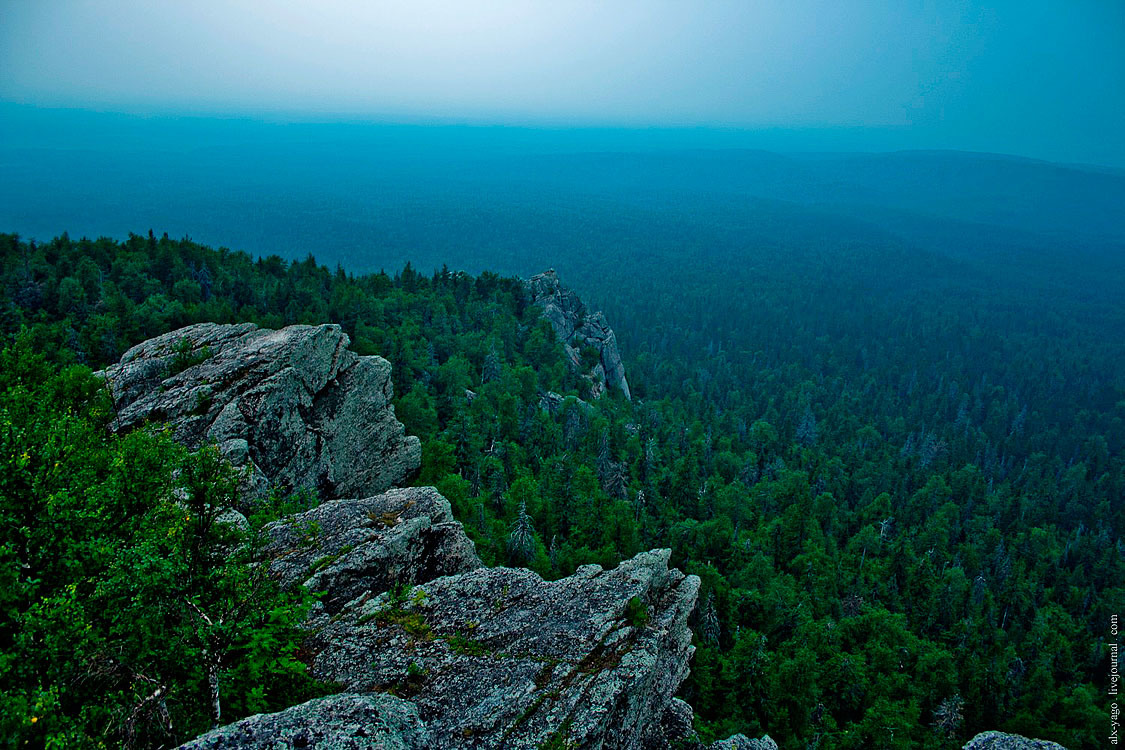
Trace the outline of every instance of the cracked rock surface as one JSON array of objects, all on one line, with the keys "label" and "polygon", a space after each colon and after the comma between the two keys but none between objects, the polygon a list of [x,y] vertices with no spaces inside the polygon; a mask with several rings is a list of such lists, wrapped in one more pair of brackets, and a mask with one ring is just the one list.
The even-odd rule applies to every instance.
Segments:
[{"label": "cracked rock surface", "polygon": [[301,583],[313,591],[325,592],[317,608],[333,615],[347,602],[366,593],[387,591],[396,585],[413,584],[482,567],[472,542],[465,534],[462,525],[454,521],[449,502],[432,488],[403,488],[368,498],[335,500],[266,526],[264,553],[270,561],[270,571],[285,588]]},{"label": "cracked rock surface", "polygon": [[[578,748],[660,748],[691,736],[691,707],[672,697],[687,674],[693,649],[687,621],[696,601],[699,579],[669,568],[669,550],[645,552],[609,571],[587,565],[568,578],[550,582],[525,569],[483,568],[471,540],[451,515],[449,503],[432,488],[405,488],[362,499],[337,499],[267,526],[263,532],[271,572],[285,586],[303,585],[323,593],[310,615],[307,648],[313,677],[338,684],[354,708],[354,696],[393,696],[414,711],[426,735],[405,734],[399,747],[454,748],[535,748],[551,742]],[[307,728],[318,714],[307,703],[268,717],[252,717],[240,723],[253,729],[210,734],[198,741],[229,743],[191,747],[262,747],[271,730],[283,747],[292,726]]]},{"label": "cracked rock surface", "polygon": [[204,323],[189,326],[143,342],[127,351],[119,363],[102,372],[112,392],[117,415],[113,430],[132,430],[147,422],[168,423],[178,441],[192,449],[213,441],[233,465],[249,470],[243,493],[249,500],[264,495],[274,485],[286,491],[314,488],[322,499],[370,496],[402,483],[418,470],[421,455],[419,439],[407,435],[393,413],[390,363],[377,356],[360,356],[348,350],[349,338],[337,325],[291,326],[278,330],[263,330],[252,324],[226,325]]},{"label": "cracked rock surface", "polygon": [[503,568],[481,569],[436,579],[395,597],[387,593],[358,596],[333,617],[323,613],[310,623],[317,631],[310,643],[314,676],[339,683],[350,692],[392,692],[413,702],[430,732],[431,747],[536,747],[552,741],[583,748],[638,748],[646,746],[686,675],[693,650],[687,619],[695,603],[700,579],[668,568],[669,550],[658,550],[641,554],[610,571],[587,565],[568,578],[548,583],[531,571]]},{"label": "cracked rock surface", "polygon": [[389,695],[373,694],[339,694],[330,697],[313,700],[278,713],[255,715],[210,732],[181,746],[182,750],[218,750],[238,748],[242,750],[275,750],[279,748],[315,748],[319,750],[409,750],[429,746],[429,737],[415,707],[407,701]]},{"label": "cracked rock surface", "polygon": [[977,735],[964,746],[964,750],[1066,750],[1061,745],[1046,740],[1030,739],[1019,735],[1009,734],[993,731],[989,731]]}]

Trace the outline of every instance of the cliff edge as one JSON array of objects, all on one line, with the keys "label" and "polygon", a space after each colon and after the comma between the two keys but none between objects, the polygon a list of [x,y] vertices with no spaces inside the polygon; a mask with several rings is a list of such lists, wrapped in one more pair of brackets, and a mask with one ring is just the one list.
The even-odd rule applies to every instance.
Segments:
[{"label": "cliff edge", "polygon": [[[695,604],[700,580],[668,567],[669,550],[645,552],[609,571],[588,565],[566,579],[548,582],[529,570],[483,567],[461,525],[452,520],[448,502],[432,488],[405,488],[362,499],[338,499],[267,526],[265,533],[271,572],[284,584],[305,586],[322,594],[308,619],[311,636],[306,644],[312,675],[341,686],[342,694],[304,704],[276,714],[250,717],[186,743],[185,748],[264,748],[309,741],[309,747],[404,748],[531,748],[549,746],[589,748],[661,748],[691,735],[669,736],[669,725],[691,733],[690,709],[672,697],[687,674],[693,649],[688,619]],[[679,713],[678,723],[665,719]]]}]

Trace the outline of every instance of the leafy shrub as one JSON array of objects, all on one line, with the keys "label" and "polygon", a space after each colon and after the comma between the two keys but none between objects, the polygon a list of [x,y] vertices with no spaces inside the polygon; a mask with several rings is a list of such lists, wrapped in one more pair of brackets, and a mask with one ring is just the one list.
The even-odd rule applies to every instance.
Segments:
[{"label": "leafy shrub", "polygon": [[[305,635],[299,626],[313,600],[306,591],[280,592],[259,562],[256,539],[217,517],[237,499],[238,476],[212,447],[190,454],[163,431],[138,431],[121,437],[106,430],[113,411],[101,383],[84,367],[55,370],[23,342],[0,352],[0,598],[0,733],[15,745],[48,746],[159,746],[187,740],[214,725],[254,712],[276,710],[325,692],[296,657]],[[219,670],[222,716],[212,716],[208,668]]]},{"label": "leafy shrub", "polygon": [[626,604],[624,615],[626,620],[635,628],[639,629],[645,627],[649,621],[650,617],[647,605],[638,597],[634,596]]}]

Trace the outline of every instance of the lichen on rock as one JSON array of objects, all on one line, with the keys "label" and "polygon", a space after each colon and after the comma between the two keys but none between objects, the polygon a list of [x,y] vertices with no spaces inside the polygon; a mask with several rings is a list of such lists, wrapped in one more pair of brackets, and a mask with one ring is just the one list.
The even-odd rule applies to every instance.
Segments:
[{"label": "lichen on rock", "polygon": [[360,356],[348,350],[349,338],[338,325],[291,326],[278,330],[263,330],[252,324],[226,325],[200,323],[159,336],[129,349],[119,363],[102,371],[114,399],[116,417],[111,426],[116,431],[130,430],[149,422],[168,423],[178,441],[192,449],[215,442],[226,458],[249,473],[244,488],[248,500],[263,495],[276,486],[284,490],[315,489],[322,499],[370,496],[402,483],[419,469],[421,453],[418,438],[407,435],[394,415],[389,362],[376,356]]},{"label": "lichen on rock", "polygon": [[415,750],[430,746],[429,736],[415,706],[409,702],[386,694],[348,694],[344,693],[310,701],[274,714],[258,714],[210,732],[181,746],[181,750],[272,750],[278,748],[306,748],[320,750]]},{"label": "lichen on rock", "polygon": [[996,731],[989,731],[977,735],[964,746],[964,750],[1066,750],[1063,746],[1050,741],[1035,739],[1031,739],[1019,735],[1003,733]]},{"label": "lichen on rock", "polygon": [[264,554],[270,561],[270,571],[284,587],[302,584],[313,591],[325,593],[317,605],[331,615],[360,594],[386,591],[397,585],[409,585],[482,567],[473,544],[460,524],[454,521],[449,502],[432,488],[406,488],[363,499],[338,499],[264,527]]},{"label": "lichen on rock", "polygon": [[[698,591],[699,579],[668,568],[668,549],[640,554],[610,571],[587,565],[569,578],[547,583],[531,571],[502,568],[482,569],[436,579],[406,592],[359,597],[334,616],[323,615],[311,623],[317,631],[310,642],[313,676],[342,684],[349,691],[391,691],[416,703],[436,748],[473,747],[536,747],[553,740],[579,747],[639,748],[655,729],[687,672],[692,649],[687,621]],[[643,602],[647,616],[641,623],[626,614],[633,600]]]}]

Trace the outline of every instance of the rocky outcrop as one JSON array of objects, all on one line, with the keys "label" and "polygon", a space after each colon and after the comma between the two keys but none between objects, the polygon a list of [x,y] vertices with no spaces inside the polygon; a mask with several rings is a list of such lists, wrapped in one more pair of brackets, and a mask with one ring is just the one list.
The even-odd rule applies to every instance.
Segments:
[{"label": "rocky outcrop", "polygon": [[707,750],[778,750],[778,746],[774,740],[767,735],[757,739],[752,739],[741,734],[737,734],[725,740],[718,741],[707,746]]},{"label": "rocky outcrop", "polygon": [[563,408],[569,399],[584,411],[588,411],[591,408],[589,403],[581,399],[574,396],[564,396],[553,391],[549,391],[540,395],[539,406],[540,409],[548,412],[553,416],[558,414]]},{"label": "rocky outcrop", "polygon": [[279,713],[255,715],[208,733],[182,746],[182,750],[220,750],[237,748],[243,750],[274,750],[278,748],[306,748],[320,750],[411,750],[430,746],[429,736],[412,703],[387,694],[341,694],[310,701]]},{"label": "rocky outcrop", "polygon": [[642,747],[646,750],[664,750],[671,747],[677,747],[687,750],[691,748],[699,749],[702,745],[698,741],[693,726],[694,711],[690,705],[678,698],[674,698],[669,703],[660,718],[659,722],[650,727]]},{"label": "rocky outcrop", "polygon": [[339,499],[264,527],[264,553],[270,561],[270,571],[285,588],[301,583],[311,590],[325,593],[317,606],[334,615],[344,604],[365,593],[386,591],[397,585],[409,585],[476,569],[482,565],[461,524],[454,521],[449,502],[432,488],[406,488],[363,499]]},{"label": "rocky outcrop", "polygon": [[[302,584],[322,593],[307,622],[312,635],[306,643],[313,677],[337,684],[348,694],[392,694],[410,702],[428,734],[420,748],[524,748],[551,742],[582,748],[659,748],[690,735],[691,707],[671,697],[687,674],[693,649],[687,621],[696,601],[699,579],[669,568],[669,550],[646,552],[609,571],[590,565],[565,579],[548,583],[530,570],[482,567],[461,525],[452,520],[449,503],[432,488],[397,489],[362,500],[339,499],[265,527],[265,549],[273,575],[284,585]],[[254,736],[266,737],[267,727],[305,727],[315,712],[306,704],[271,717],[253,717]],[[230,727],[225,741],[242,736]]]},{"label": "rocky outcrop", "polygon": [[312,674],[321,679],[340,683],[348,692],[391,691],[416,703],[435,748],[538,747],[553,741],[564,747],[639,748],[656,728],[687,672],[692,649],[687,620],[695,602],[699,579],[668,568],[668,550],[644,553],[610,571],[588,565],[567,579],[547,583],[530,571],[496,568],[436,579],[403,593],[360,596],[335,616],[314,619]]},{"label": "rocky outcrop", "polygon": [[212,441],[235,466],[248,469],[245,491],[249,498],[262,495],[275,485],[285,490],[313,488],[322,499],[371,496],[403,482],[421,465],[419,439],[407,436],[394,415],[389,363],[376,356],[361,357],[347,349],[350,340],[337,325],[292,326],[279,330],[262,330],[252,324],[224,325],[204,323],[173,331],[135,346],[103,373],[112,391],[116,413],[113,430],[131,430],[147,422],[168,423],[177,440],[193,449]]},{"label": "rocky outcrop", "polygon": [[533,748],[554,740],[561,747],[598,748],[638,748],[655,727],[685,676],[693,649],[686,621],[694,606],[699,579],[668,568],[668,550],[643,553],[608,572],[591,565],[563,580],[547,582],[528,570],[492,568],[436,579],[396,598],[387,594],[356,599],[323,625],[312,640],[314,677],[338,682],[350,690],[393,690],[416,704],[436,748]]},{"label": "rocky outcrop", "polygon": [[[347,350],[348,339],[338,326],[294,326],[272,332],[252,325],[198,324],[158,337],[129,350],[120,362],[102,373],[114,397],[116,432],[154,423],[167,424],[177,439],[192,450],[213,442],[232,463],[245,468],[247,501],[278,486],[286,490],[314,488],[324,503],[265,527],[262,542],[271,575],[284,587],[303,585],[319,594],[308,620],[307,657],[313,676],[340,685],[343,692],[268,715],[251,716],[186,744],[189,748],[487,748],[560,747],[647,750],[694,741],[691,706],[671,697],[687,674],[693,649],[688,624],[700,581],[669,567],[669,550],[646,552],[608,571],[587,565],[565,580],[547,582],[529,570],[484,568],[462,526],[454,520],[448,501],[431,488],[389,489],[419,468],[420,446],[394,418],[389,364],[378,357],[361,357]],[[628,392],[611,331],[597,339],[606,381]],[[566,340],[582,346],[604,318],[586,315],[560,290],[563,310],[580,314]],[[228,508],[223,520],[247,527],[245,516]]]},{"label": "rocky outcrop", "polygon": [[[543,317],[548,320],[563,345],[572,366],[590,381],[592,397],[597,398],[610,387],[618,388],[628,400],[632,398],[614,332],[601,312],[588,314],[584,305],[574,292],[560,285],[556,272],[552,269],[528,279],[525,283],[533,304],[541,308]],[[596,363],[584,362],[583,351],[588,349],[596,353]]]},{"label": "rocky outcrop", "polygon": [[989,731],[977,735],[964,746],[964,750],[1066,750],[1061,745],[1049,741],[1027,738],[1019,735],[1007,734],[995,731]]}]

